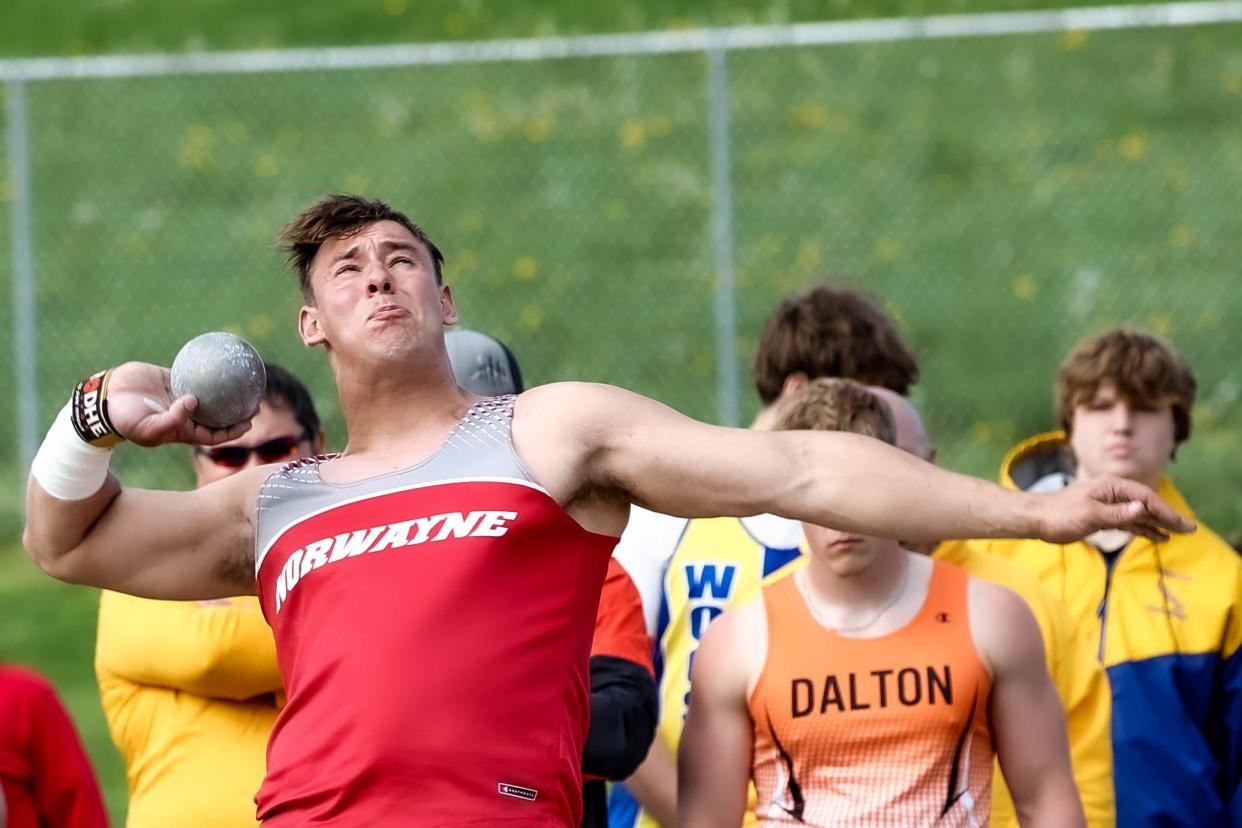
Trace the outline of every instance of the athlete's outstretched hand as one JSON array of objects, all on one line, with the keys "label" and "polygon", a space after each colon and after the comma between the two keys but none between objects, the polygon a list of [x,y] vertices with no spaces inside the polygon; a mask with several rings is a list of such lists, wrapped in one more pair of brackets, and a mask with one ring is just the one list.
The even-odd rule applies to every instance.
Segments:
[{"label": "athlete's outstretched hand", "polygon": [[108,414],[113,426],[126,439],[143,446],[155,446],[177,442],[198,445],[214,445],[235,439],[248,431],[251,425],[249,419],[227,429],[212,429],[194,422],[190,416],[198,401],[189,395],[173,400],[170,369],[148,363],[128,362],[114,369],[109,378],[107,388]]},{"label": "athlete's outstretched hand", "polygon": [[1157,541],[1166,540],[1169,532],[1194,532],[1195,524],[1181,516],[1149,488],[1137,482],[1117,477],[1101,477],[1090,480],[1077,482],[1054,494],[1041,495],[1039,522],[1041,539],[1057,543],[1073,542],[1103,529],[1121,529]]}]

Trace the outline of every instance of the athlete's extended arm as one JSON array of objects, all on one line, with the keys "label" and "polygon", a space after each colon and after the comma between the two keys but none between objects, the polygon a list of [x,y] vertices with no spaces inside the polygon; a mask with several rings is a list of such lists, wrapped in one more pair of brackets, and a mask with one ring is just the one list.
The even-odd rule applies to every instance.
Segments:
[{"label": "athlete's extended arm", "polygon": [[[1166,530],[1187,531],[1193,527],[1146,487],[1128,480],[1102,477],[1052,494],[1036,495],[1007,491],[985,481],[942,470],[879,441],[841,432],[763,432],[708,426],[685,417],[652,400],[608,386],[565,383],[531,390],[519,401],[519,411],[541,408],[557,433],[547,432],[543,440],[575,436],[579,453],[542,466],[538,471],[554,466],[574,467],[590,491],[619,491],[642,506],[678,516],[743,516],[766,512],[843,530],[916,542],[956,538],[1026,536],[1058,541],[1077,539],[1103,527],[1119,526],[1150,537],[1163,537]],[[520,416],[515,425],[515,438],[521,438],[525,427]]]},{"label": "athlete's extended arm", "polygon": [[1086,825],[1071,766],[1065,719],[1060,701],[1046,668],[1040,631],[1029,609],[1018,596],[998,585],[972,580],[970,585],[971,627],[976,646],[993,673],[990,707],[990,722],[996,752],[1005,781],[1010,790],[1022,828],[1072,828]]},{"label": "athlete's extended arm", "polygon": [[[123,490],[117,478],[109,473],[97,490],[72,500],[52,495],[38,477],[40,470],[50,477],[61,467],[72,477],[72,466],[56,466],[37,460],[27,487],[24,545],[36,564],[58,579],[149,597],[178,599],[223,597],[253,592],[253,527],[255,498],[267,469],[257,468],[191,492]],[[167,369],[140,363],[128,363],[114,370],[108,386],[109,416],[119,434],[140,445],[151,446],[175,442],[213,444],[236,438],[248,430],[248,423],[226,430],[209,430],[190,421],[193,397],[171,400]],[[56,440],[66,440],[55,424],[39,453],[57,453]]]},{"label": "athlete's extended arm", "polygon": [[680,828],[716,828],[741,825],[745,812],[753,749],[753,725],[747,705],[748,665],[745,650],[741,643],[745,636],[739,620],[746,620],[748,607],[725,614],[709,627],[695,655],[691,676],[692,690],[688,712],[678,751],[677,823]]}]

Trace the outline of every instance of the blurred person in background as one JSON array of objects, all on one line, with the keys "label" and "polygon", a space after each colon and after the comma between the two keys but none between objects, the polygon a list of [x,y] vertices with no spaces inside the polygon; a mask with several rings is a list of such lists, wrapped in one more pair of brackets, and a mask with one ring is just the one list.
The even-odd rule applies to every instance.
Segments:
[{"label": "blurred person in background", "polygon": [[41,676],[29,670],[0,664],[0,825],[9,828],[106,828],[108,823],[96,777],[73,723],[51,684]]},{"label": "blurred person in background", "polygon": [[[1234,550],[1201,523],[1196,531],[1157,542],[1118,531],[1104,531],[1075,543],[985,542],[984,547],[1031,570],[1066,606],[1091,641],[1109,676],[1113,701],[1112,728],[1118,825],[1124,827],[1242,825],[1242,561]],[[1032,437],[1015,448],[1004,461],[1001,480],[1009,487],[1029,491],[1055,490],[1071,482],[1111,474],[1145,483],[1188,518],[1193,511],[1167,474],[1169,464],[1190,437],[1197,384],[1191,368],[1170,345],[1149,334],[1123,328],[1079,343],[1062,364],[1056,383],[1056,407],[1062,431]]]},{"label": "blurred person in background", "polygon": [[[277,716],[282,689],[272,634],[253,595],[207,601],[157,601],[104,590],[101,595],[95,667],[103,706],[114,743],[125,761],[130,795],[127,824],[131,828],[192,825],[196,828],[240,828],[257,825],[254,797],[264,776],[266,745]],[[325,438],[311,396],[302,382],[278,365],[266,363],[267,387],[250,431],[239,439],[209,448],[194,448],[192,461],[198,488],[260,464],[278,463],[322,452]]]},{"label": "blurred person in background", "polygon": [[[708,629],[694,661],[692,698],[679,751],[679,825],[696,828],[739,825],[746,809],[748,781],[757,788],[756,817],[763,826],[851,824],[976,826],[989,817],[994,755],[999,761],[1024,825],[1067,828],[1084,823],[1072,775],[1062,709],[1046,670],[1038,628],[1023,601],[1007,588],[973,578],[960,567],[903,549],[899,542],[803,523],[809,550],[806,564],[769,581],[760,597],[726,613]],[[847,380],[820,378],[781,405],[774,427],[781,430],[846,431],[893,443],[896,429],[889,408],[863,386]]]},{"label": "blurred person in background", "polygon": [[[700,639],[712,619],[759,590],[762,581],[798,558],[804,538],[800,523],[771,515],[687,520],[658,514],[636,507],[615,553],[633,575],[643,597],[648,626],[656,641],[661,703],[659,732],[646,761],[624,785],[614,786],[609,803],[613,828],[674,826],[677,797],[677,773],[675,756],[690,696],[690,668]],[[751,428],[768,431],[781,402],[821,377],[841,377],[907,394],[920,375],[917,361],[901,338],[893,321],[869,297],[848,288],[825,284],[783,299],[765,324],[753,362],[753,380],[762,408]]]},{"label": "blurred person in background", "polygon": [[[1065,715],[1074,778],[1088,825],[1092,828],[1108,828],[1116,823],[1110,726],[1111,696],[1107,678],[1094,650],[1064,606],[1037,578],[1020,566],[991,554],[972,544],[955,540],[907,547],[963,568],[974,578],[1005,586],[1023,599],[1034,615],[1043,639],[1046,666],[1060,698]],[[872,386],[869,390],[887,405],[895,420],[897,447],[931,463],[938,456],[919,414],[909,400],[887,389]],[[991,826],[1014,828],[1020,823],[998,761],[993,776]]]},{"label": "blurred person in background", "polygon": [[[641,599],[636,588],[623,566],[614,557],[609,563],[597,613],[589,664],[590,686],[590,722],[581,763],[584,776],[582,828],[606,828],[608,821],[606,780],[624,779],[632,773],[647,754],[657,724],[657,701],[652,660],[652,641],[646,630]],[[462,327],[446,332],[445,342],[455,378],[467,391],[484,396],[518,394],[524,390],[519,364],[509,348],[494,337]]]}]

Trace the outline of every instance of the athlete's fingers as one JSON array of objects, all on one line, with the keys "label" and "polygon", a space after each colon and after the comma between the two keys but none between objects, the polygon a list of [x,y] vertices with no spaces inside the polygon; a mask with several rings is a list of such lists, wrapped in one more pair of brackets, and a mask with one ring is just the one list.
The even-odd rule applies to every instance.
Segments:
[{"label": "athlete's fingers", "polygon": [[192,428],[191,437],[192,442],[199,445],[215,445],[233,440],[243,435],[250,430],[252,423],[249,419],[226,429],[213,429],[191,421]]}]

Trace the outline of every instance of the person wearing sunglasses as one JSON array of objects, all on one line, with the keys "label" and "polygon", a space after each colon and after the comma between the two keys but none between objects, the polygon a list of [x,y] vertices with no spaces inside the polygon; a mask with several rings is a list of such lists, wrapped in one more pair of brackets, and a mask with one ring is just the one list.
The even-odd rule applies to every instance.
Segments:
[{"label": "person wearing sunglasses", "polygon": [[[253,797],[264,775],[266,745],[283,696],[272,635],[253,596],[194,602],[149,600],[111,591],[102,592],[95,666],[104,710],[113,740],[126,763],[129,791],[128,828],[175,825],[227,828],[256,825]],[[322,452],[324,436],[312,399],[304,384],[282,367],[267,363],[267,390],[250,431],[241,438],[209,448],[195,447],[190,454],[198,488],[256,465],[281,463]]]}]

